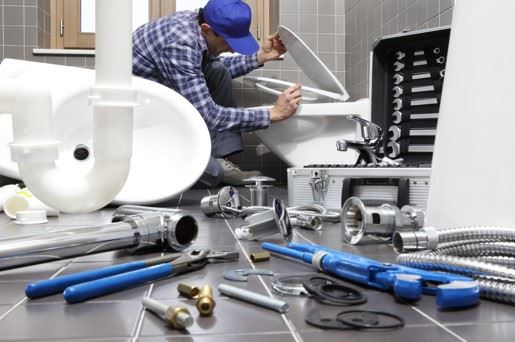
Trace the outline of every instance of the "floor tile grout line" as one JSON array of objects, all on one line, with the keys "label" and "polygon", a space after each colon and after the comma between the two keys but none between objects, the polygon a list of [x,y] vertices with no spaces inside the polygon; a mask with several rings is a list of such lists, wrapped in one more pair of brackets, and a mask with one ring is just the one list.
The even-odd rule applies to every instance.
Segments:
[{"label": "floor tile grout line", "polygon": [[444,330],[460,341],[464,342],[468,341],[454,332],[440,322],[435,319],[421,310],[411,305],[410,306],[411,308],[418,313],[435,324],[437,326]]},{"label": "floor tile grout line", "polygon": [[[15,304],[8,310],[4,313],[5,314],[0,315],[0,322],[4,319],[12,312],[17,308],[28,301],[28,297],[24,296],[20,301]],[[52,279],[54,278],[64,271],[75,259],[73,259],[64,265],[59,269],[49,278],[47,279]]]},{"label": "floor tile grout line", "polygon": [[[252,268],[256,268],[252,262],[246,250],[239,239],[238,239],[231,226],[227,219],[224,218],[226,225],[240,247],[247,260]],[[303,341],[299,334],[295,329],[294,325],[291,322],[286,316],[285,314],[281,314],[282,319],[290,331],[294,340],[297,342],[301,342]],[[257,277],[265,289],[269,297],[273,298],[272,294],[268,288],[262,276],[258,275]],[[249,200],[240,195],[243,198],[248,201]],[[211,194],[211,193],[208,189],[208,193]]]}]

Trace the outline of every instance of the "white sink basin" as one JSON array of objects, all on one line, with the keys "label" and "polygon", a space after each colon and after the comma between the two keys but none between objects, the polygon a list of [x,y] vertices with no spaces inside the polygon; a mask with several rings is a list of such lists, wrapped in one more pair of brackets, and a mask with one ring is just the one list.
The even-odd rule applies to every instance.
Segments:
[{"label": "white sink basin", "polygon": [[[208,129],[198,111],[184,98],[174,91],[157,83],[134,77],[133,84],[138,90],[140,106],[135,108],[134,125],[133,155],[128,179],[124,187],[115,199],[116,203],[150,204],[168,200],[187,190],[196,182],[203,172],[209,159],[211,147]],[[52,95],[55,119],[55,137],[60,141],[58,166],[62,171],[86,174],[94,163],[92,140],[92,107],[88,105],[89,88],[94,84],[94,70],[6,59],[0,65],[0,80],[9,79],[27,80],[27,82],[40,82],[48,85]],[[10,151],[7,145],[12,139],[11,115],[0,115],[0,175],[20,179],[16,164],[10,161]],[[86,159],[80,160],[75,155],[76,150],[81,150]]]}]

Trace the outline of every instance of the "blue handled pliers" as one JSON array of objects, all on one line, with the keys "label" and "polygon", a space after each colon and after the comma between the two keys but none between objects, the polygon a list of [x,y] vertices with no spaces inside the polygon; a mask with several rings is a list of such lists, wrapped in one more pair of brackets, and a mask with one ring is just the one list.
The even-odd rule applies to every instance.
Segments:
[{"label": "blue handled pliers", "polygon": [[239,257],[239,252],[213,251],[206,249],[193,250],[188,253],[176,253],[142,261],[136,261],[107,267],[34,282],[27,285],[25,292],[28,298],[34,299],[64,291],[63,295],[67,302],[72,303],[80,302],[108,294],[117,292],[158,279],[194,271],[202,268],[209,263],[236,261]]}]

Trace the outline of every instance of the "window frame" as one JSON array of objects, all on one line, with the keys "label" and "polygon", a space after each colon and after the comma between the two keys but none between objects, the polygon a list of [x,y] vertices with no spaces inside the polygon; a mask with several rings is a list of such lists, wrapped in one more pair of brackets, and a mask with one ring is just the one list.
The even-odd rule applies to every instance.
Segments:
[{"label": "window frame", "polygon": [[[51,35],[50,46],[45,46],[45,48],[56,49],[89,49],[94,50],[94,33],[80,33],[80,0],[50,0],[51,4]],[[279,0],[244,0],[252,8],[252,20],[250,29],[257,41],[261,42],[263,38],[275,32],[276,28],[279,23]],[[149,0],[149,6],[150,20],[175,12],[176,4],[176,0]]]},{"label": "window frame", "polygon": [[[95,42],[94,41],[95,33],[84,33],[80,32],[80,0],[51,0],[51,44],[50,48],[55,49],[94,49]],[[149,6],[150,20],[169,14],[175,10],[175,0],[149,0]]]}]

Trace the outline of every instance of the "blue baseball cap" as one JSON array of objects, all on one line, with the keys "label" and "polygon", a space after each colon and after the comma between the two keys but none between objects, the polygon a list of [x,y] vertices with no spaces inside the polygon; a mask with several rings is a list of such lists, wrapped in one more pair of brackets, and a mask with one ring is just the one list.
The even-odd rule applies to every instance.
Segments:
[{"label": "blue baseball cap", "polygon": [[259,45],[249,31],[251,20],[251,10],[248,4],[240,0],[210,0],[203,9],[204,18],[206,22],[216,34],[222,36],[230,47],[237,52],[246,55],[252,54],[259,49]]}]

